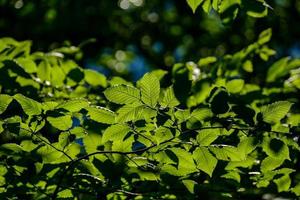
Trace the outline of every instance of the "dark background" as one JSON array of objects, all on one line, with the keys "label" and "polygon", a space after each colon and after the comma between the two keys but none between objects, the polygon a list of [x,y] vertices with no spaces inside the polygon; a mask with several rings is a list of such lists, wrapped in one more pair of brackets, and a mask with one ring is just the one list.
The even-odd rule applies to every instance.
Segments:
[{"label": "dark background", "polygon": [[[224,25],[217,14],[211,11],[208,15],[198,8],[196,14],[192,13],[185,0],[109,0],[105,1],[93,0],[78,0],[74,1],[68,0],[0,0],[0,37],[12,37],[18,40],[33,40],[33,52],[38,50],[47,51],[63,46],[81,45],[82,53],[76,57],[80,66],[97,69],[107,74],[124,74],[135,80],[146,71],[154,68],[169,69],[175,62],[198,61],[200,57],[212,56],[219,56],[237,51],[256,40],[257,35],[263,30],[270,27],[273,29],[273,38],[270,46],[278,52],[274,59],[280,57],[288,55],[294,57],[300,57],[300,1],[294,0],[277,0],[268,2],[272,8],[266,18],[255,18],[247,16],[245,11],[241,10],[236,18],[232,23]],[[95,41],[90,43],[87,41]]]}]

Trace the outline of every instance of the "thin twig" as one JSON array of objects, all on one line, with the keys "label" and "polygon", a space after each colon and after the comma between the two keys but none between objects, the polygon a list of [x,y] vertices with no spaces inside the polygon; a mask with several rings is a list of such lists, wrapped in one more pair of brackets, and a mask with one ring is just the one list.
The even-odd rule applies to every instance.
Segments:
[{"label": "thin twig", "polygon": [[72,161],[74,160],[67,154],[67,153],[62,150],[57,148],[53,145],[45,140],[41,137],[39,136],[34,132],[30,130],[20,127],[21,129],[27,131],[31,133],[31,135],[36,137],[41,141],[53,148],[57,151],[61,152],[62,153]]},{"label": "thin twig", "polygon": [[[137,154],[145,152],[157,146],[157,144],[153,144],[153,145],[134,151],[125,152],[117,151],[99,151],[88,154],[81,157],[75,160],[71,161],[68,165],[64,170],[61,175],[59,179],[55,190],[52,196],[52,200],[55,200],[56,198],[63,180],[68,171],[76,164],[82,160],[86,159],[92,156],[102,154],[117,154],[126,156],[127,155],[133,154]],[[173,137],[169,139],[159,144],[163,144],[171,141],[176,137]]]}]

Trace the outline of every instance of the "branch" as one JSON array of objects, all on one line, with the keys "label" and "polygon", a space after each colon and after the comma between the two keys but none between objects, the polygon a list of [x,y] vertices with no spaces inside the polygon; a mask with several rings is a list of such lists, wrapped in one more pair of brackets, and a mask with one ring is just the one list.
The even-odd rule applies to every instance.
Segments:
[{"label": "branch", "polygon": [[[54,200],[56,199],[63,180],[68,171],[79,162],[92,156],[100,154],[117,154],[126,156],[132,154],[137,154],[145,152],[159,145],[155,144],[153,144],[153,145],[134,151],[125,152],[117,151],[99,151],[88,154],[81,157],[75,160],[72,160],[69,164],[64,170],[61,175],[58,181],[55,191],[54,191],[52,196],[52,200]],[[171,138],[159,144],[164,144],[169,142],[176,138],[174,137]]]},{"label": "branch", "polygon": [[74,160],[67,154],[67,153],[62,150],[57,148],[53,145],[41,137],[37,135],[34,131],[30,130],[20,127],[21,129],[29,132],[29,134],[30,132],[32,136],[35,136],[41,141],[53,148],[57,151],[58,151],[62,153],[72,161]]}]

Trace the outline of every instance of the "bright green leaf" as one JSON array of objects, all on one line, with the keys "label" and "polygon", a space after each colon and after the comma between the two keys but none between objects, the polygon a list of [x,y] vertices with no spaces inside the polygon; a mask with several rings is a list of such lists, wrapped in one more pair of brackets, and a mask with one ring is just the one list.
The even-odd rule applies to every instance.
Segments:
[{"label": "bright green leaf", "polygon": [[88,114],[92,120],[93,120],[100,123],[111,124],[115,123],[115,113],[112,111],[108,109],[101,107],[89,107],[85,109],[88,111]]},{"label": "bright green leaf", "polygon": [[27,115],[37,115],[41,114],[42,110],[42,107],[40,103],[34,100],[24,96],[21,94],[16,94],[15,96],[14,94],[14,99],[19,103],[24,111]]},{"label": "bright green leaf", "polygon": [[278,193],[279,192],[281,192],[288,191],[290,187],[291,183],[291,179],[289,175],[283,175],[283,176],[279,178],[274,180],[274,182],[277,186]]},{"label": "bright green leaf", "polygon": [[209,152],[207,148],[203,147],[198,147],[193,153],[193,157],[197,164],[197,168],[198,168],[203,171],[211,177],[212,177],[212,174],[217,164],[218,160]]},{"label": "bright green leaf", "polygon": [[193,12],[194,14],[195,12],[198,7],[204,0],[187,0],[188,5],[189,5]]},{"label": "bright green leaf", "polygon": [[197,172],[196,166],[193,159],[193,155],[189,152],[183,149],[179,148],[170,148],[172,149],[167,149],[169,150],[176,155],[176,156],[178,160],[178,170],[186,171],[185,172],[186,174],[195,172],[196,170]]},{"label": "bright green leaf", "polygon": [[86,82],[91,85],[94,86],[100,86],[105,88],[106,86],[107,88],[107,81],[105,76],[104,75],[97,72],[93,70],[87,69],[85,71],[84,69],[84,74]]},{"label": "bright green leaf", "polygon": [[89,106],[89,102],[87,100],[83,99],[74,99],[66,101],[65,101],[61,103],[57,106],[56,105],[56,109],[60,109],[61,108],[67,110],[71,112],[79,112],[80,110]]},{"label": "bright green leaf", "polygon": [[70,115],[64,115],[66,116],[52,117],[47,117],[47,121],[54,127],[60,130],[67,130],[71,128],[73,123],[72,118]]},{"label": "bright green leaf", "polygon": [[131,104],[131,103],[140,101],[140,90],[132,86],[122,85],[115,85],[105,90],[104,93],[107,99],[112,102],[119,104]]},{"label": "bright green leaf", "polygon": [[166,108],[167,107],[173,108],[174,107],[178,105],[179,105],[179,101],[176,98],[174,94],[174,91],[172,86],[168,87],[164,92],[163,97],[160,103],[162,107]]},{"label": "bright green leaf", "polygon": [[285,159],[290,159],[289,154],[289,149],[288,147],[282,140],[275,138],[264,137],[264,138],[262,146],[263,150],[267,155],[272,157],[275,158],[284,160]]},{"label": "bright green leaf", "polygon": [[266,157],[262,162],[260,168],[263,173],[266,172],[271,171],[277,168],[282,165],[282,164],[284,161],[285,160],[280,158],[274,157]]},{"label": "bright green leaf", "polygon": [[268,123],[274,124],[279,122],[289,111],[292,105],[293,104],[287,101],[280,101],[264,106],[261,111],[262,112],[263,120]]},{"label": "bright green leaf", "polygon": [[160,90],[160,84],[158,79],[154,74],[148,73],[147,73],[139,80],[138,84],[141,90],[141,98],[143,102],[151,107],[155,107],[159,98]]},{"label": "bright green leaf", "polygon": [[104,143],[110,140],[111,141],[121,140],[122,141],[126,135],[130,130],[130,128],[126,125],[121,124],[117,124],[109,127],[104,131],[102,138],[102,143]]},{"label": "bright green leaf", "polygon": [[241,161],[246,159],[245,155],[240,153],[238,149],[238,148],[231,146],[226,145],[223,145],[219,146],[210,146],[209,149],[214,153],[217,158],[217,159],[221,160],[230,161]]},{"label": "bright green leaf", "polygon": [[156,114],[157,113],[153,110],[149,108],[144,105],[139,103],[134,103],[136,104],[129,104],[122,107],[117,111],[118,115],[117,118],[117,122],[123,123],[121,122],[135,121],[143,119],[150,119],[150,118],[155,116]]},{"label": "bright green leaf", "polygon": [[242,79],[234,79],[232,80],[227,82],[226,86],[227,90],[231,93],[239,93],[243,88],[244,84],[244,80]]},{"label": "bright green leaf", "polygon": [[0,94],[0,114],[2,114],[7,108],[13,99],[11,96],[4,94]]},{"label": "bright green leaf", "polygon": [[198,131],[198,133],[196,139],[199,145],[200,144],[202,146],[207,146],[209,145],[218,138],[220,134],[220,130],[218,129],[206,129]]},{"label": "bright green leaf", "polygon": [[19,65],[28,73],[35,73],[37,71],[37,67],[34,61],[30,59],[26,58],[18,58],[14,60],[16,61],[15,62]]},{"label": "bright green leaf", "polygon": [[182,180],[182,182],[190,193],[194,194],[195,190],[195,187],[198,183],[193,180]]}]

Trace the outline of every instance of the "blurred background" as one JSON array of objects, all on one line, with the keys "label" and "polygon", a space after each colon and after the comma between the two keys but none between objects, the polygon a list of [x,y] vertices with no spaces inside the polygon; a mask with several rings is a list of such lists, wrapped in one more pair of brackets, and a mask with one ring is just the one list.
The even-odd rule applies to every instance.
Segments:
[{"label": "blurred background", "polygon": [[300,57],[300,0],[276,0],[267,2],[274,9],[269,11],[268,17],[262,18],[250,18],[242,9],[238,14],[238,18],[229,24],[223,24],[218,15],[212,12],[207,15],[199,8],[194,15],[185,0],[108,0],[104,1],[94,0],[85,1],[81,0],[42,0],[38,1],[32,0],[0,0],[0,37],[12,37],[18,40],[33,40],[33,51],[50,51],[57,48],[66,47],[72,48],[60,49],[66,53],[75,53],[75,58],[82,67],[95,69],[107,75],[120,75],[125,76],[132,80],[136,80],[146,72],[152,69],[160,69],[169,70],[174,63],[192,61],[198,62],[199,58],[213,55],[219,57],[225,54],[237,51],[255,41],[258,34],[263,30],[270,27],[273,29],[273,38],[270,46],[276,50],[277,54],[273,59],[284,56]]}]

